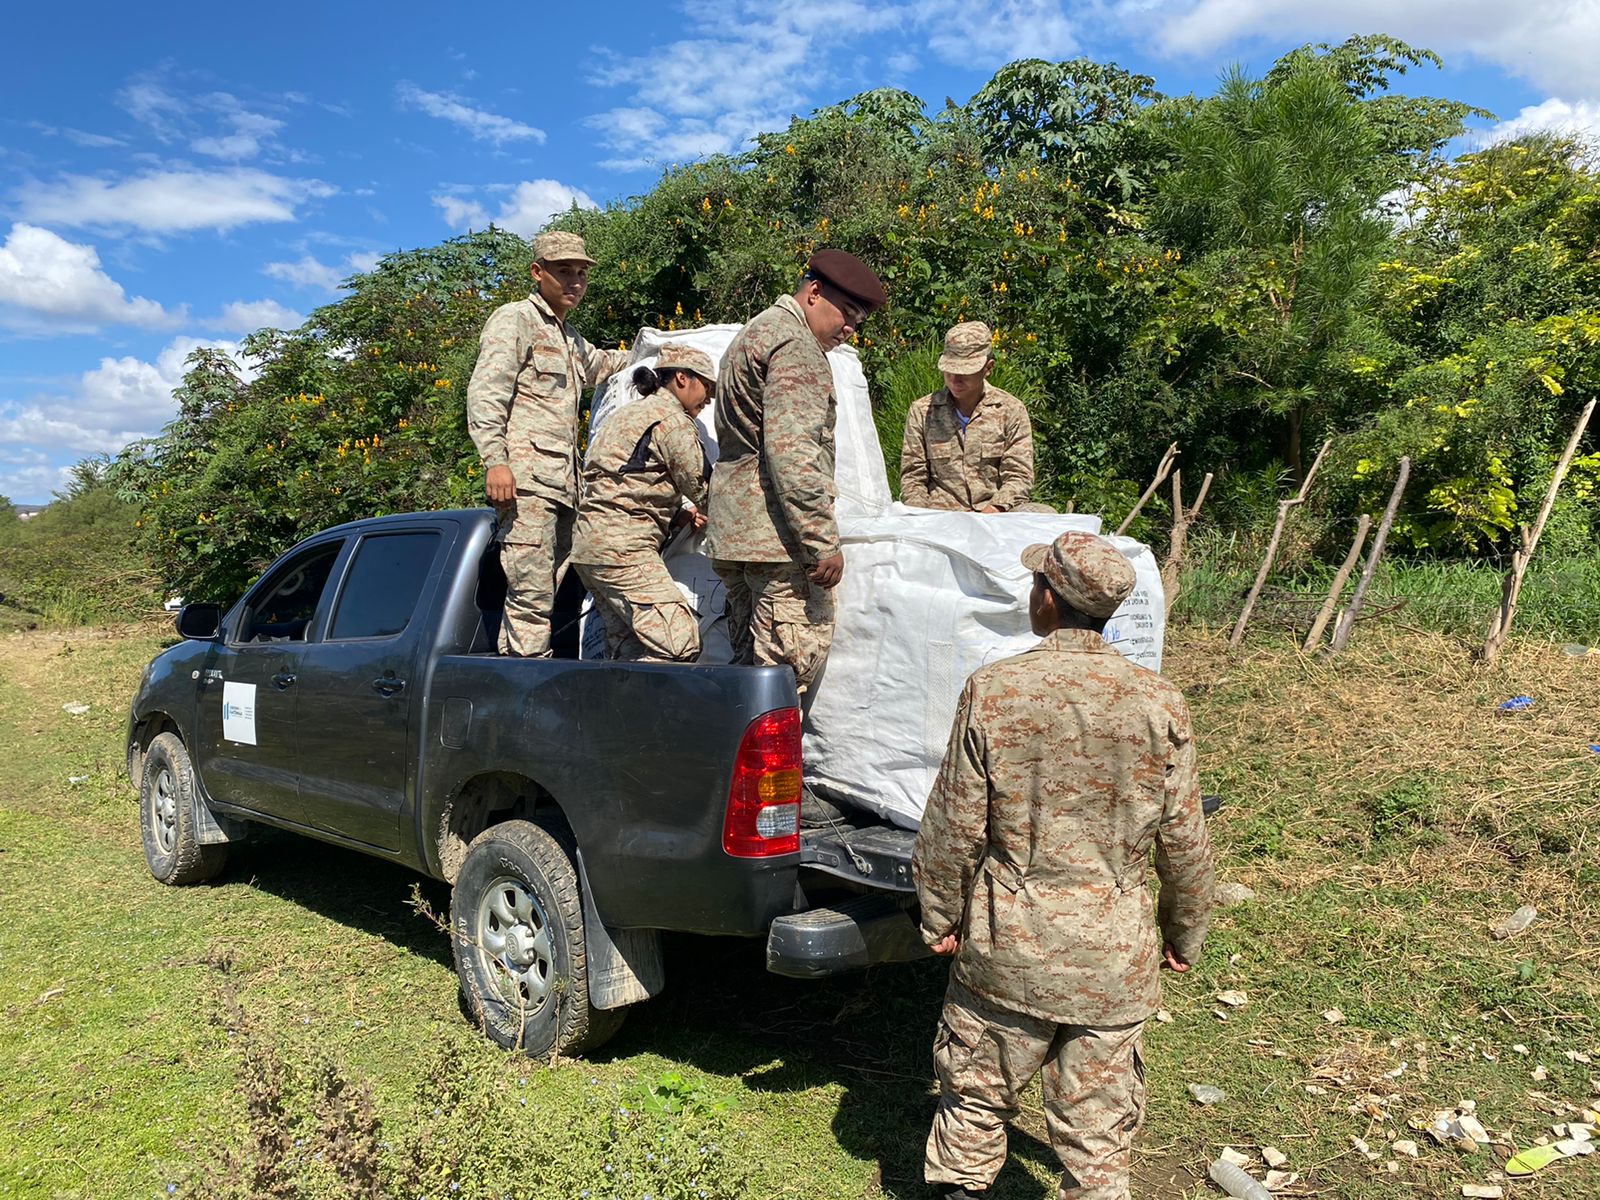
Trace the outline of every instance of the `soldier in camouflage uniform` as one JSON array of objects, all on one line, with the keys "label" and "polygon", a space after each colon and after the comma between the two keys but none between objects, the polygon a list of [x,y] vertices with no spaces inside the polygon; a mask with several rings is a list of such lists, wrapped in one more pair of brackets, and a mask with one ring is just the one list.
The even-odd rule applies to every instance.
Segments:
[{"label": "soldier in camouflage uniform", "polygon": [[[1127,660],[1101,638],[1104,623],[1135,586],[1132,567],[1107,541],[1070,531],[1049,545],[1031,545],[1021,559],[1035,575],[1029,610],[1039,646],[975,671],[963,691],[943,764],[927,804],[912,857],[924,938],[936,953],[956,956],[933,1053],[942,1093],[926,1149],[926,1178],[952,1197],[982,1196],[1007,1156],[1005,1123],[1017,1114],[1017,1097],[1041,1068],[1047,1130],[1063,1166],[1060,1200],[1127,1200],[1130,1143],[1144,1115],[1143,1023],[1160,1005],[1159,965],[1186,972],[1201,952],[1211,905],[1214,867],[1202,811],[1190,717],[1178,688]],[[1152,847],[1162,891],[1156,913],[1144,880]]]},{"label": "soldier in camouflage uniform", "polygon": [[887,297],[878,278],[855,257],[835,249],[815,253],[798,290],[752,319],[732,341],[721,362],[715,418],[719,457],[713,472],[707,537],[714,568],[727,587],[726,613],[735,663],[791,665],[802,696],[814,686],[830,649],[834,618],[833,588],[842,576],[844,563],[833,511],[836,401],[826,353],[846,341]]},{"label": "soldier in camouflage uniform", "polygon": [[1034,478],[1034,453],[1030,418],[1020,399],[986,382],[994,366],[990,327],[973,320],[949,329],[938,364],[947,386],[912,403],[908,411],[901,454],[901,502],[915,507],[987,513],[1014,511],[1054,511],[1048,506],[1030,502]]},{"label": "soldier in camouflage uniform", "polygon": [[654,367],[637,367],[632,381],[645,398],[621,406],[605,421],[589,447],[573,542],[572,562],[593,598],[604,625],[608,658],[627,661],[692,662],[699,657],[701,641],[697,614],[673,580],[660,555],[672,528],[688,523],[703,528],[709,469],[693,420],[714,395],[714,368],[707,354],[671,342],[661,347]]},{"label": "soldier in camouflage uniform", "polygon": [[479,357],[467,390],[468,428],[486,472],[486,495],[498,511],[502,562],[508,583],[499,647],[503,655],[550,656],[551,615],[570,546],[578,488],[576,452],[578,412],[583,389],[594,387],[632,360],[629,351],[602,351],[589,344],[565,319],[586,293],[588,269],[593,264],[579,235],[548,231],[534,240],[533,291],[527,299],[503,305],[490,315],[481,335]]}]

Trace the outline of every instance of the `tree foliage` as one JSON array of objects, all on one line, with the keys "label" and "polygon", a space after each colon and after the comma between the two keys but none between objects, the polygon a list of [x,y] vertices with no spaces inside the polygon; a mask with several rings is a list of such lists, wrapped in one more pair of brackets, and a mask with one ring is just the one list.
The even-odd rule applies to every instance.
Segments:
[{"label": "tree foliage", "polygon": [[[1218,472],[1216,512],[1268,510],[1310,443],[1336,437],[1333,504],[1365,507],[1387,488],[1395,456],[1410,451],[1419,477],[1397,536],[1420,548],[1479,552],[1504,538],[1523,499],[1541,487],[1565,422],[1600,367],[1594,295],[1600,218],[1593,170],[1570,143],[1527,142],[1449,161],[1443,149],[1477,110],[1455,101],[1398,94],[1395,82],[1438,56],[1383,35],[1291,50],[1260,80],[1231,74],[1211,97],[1161,97],[1150,78],[1086,60],[1012,62],[965,103],[933,107],[897,88],[867,91],[755,138],[748,152],[670,168],[647,193],[597,211],[568,211],[553,224],[582,234],[599,263],[575,323],[598,345],[628,344],[639,329],[743,321],[792,287],[817,247],[841,246],[874,265],[892,298],[862,329],[857,344],[888,430],[911,389],[934,385],[926,364],[947,327],[963,319],[987,320],[1010,387],[1027,398],[1036,425],[1040,497],[1086,510],[1126,506],[1169,441],[1180,440],[1192,470]],[[294,539],[340,519],[481,501],[481,477],[464,425],[464,392],[482,323],[493,306],[527,293],[528,245],[494,228],[428,248],[391,254],[295,331],[255,334],[237,364],[209,351],[191,358],[175,421],[158,437],[129,448],[109,470],[108,486],[141,508],[139,534],[165,580],[194,597],[225,599]]]}]

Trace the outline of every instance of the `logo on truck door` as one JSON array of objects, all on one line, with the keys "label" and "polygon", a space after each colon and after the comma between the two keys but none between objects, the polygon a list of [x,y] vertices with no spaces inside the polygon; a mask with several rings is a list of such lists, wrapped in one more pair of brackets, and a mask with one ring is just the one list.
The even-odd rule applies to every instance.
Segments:
[{"label": "logo on truck door", "polygon": [[222,695],[223,715],[223,736],[225,740],[252,745],[257,745],[255,716],[256,684],[225,682]]}]

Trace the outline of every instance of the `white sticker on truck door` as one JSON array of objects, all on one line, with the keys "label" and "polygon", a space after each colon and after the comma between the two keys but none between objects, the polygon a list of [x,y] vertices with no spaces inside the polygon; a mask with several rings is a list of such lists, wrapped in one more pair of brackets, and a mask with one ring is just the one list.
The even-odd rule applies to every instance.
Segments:
[{"label": "white sticker on truck door", "polygon": [[252,745],[257,744],[255,718],[256,684],[225,682],[223,690],[223,736],[225,740]]}]

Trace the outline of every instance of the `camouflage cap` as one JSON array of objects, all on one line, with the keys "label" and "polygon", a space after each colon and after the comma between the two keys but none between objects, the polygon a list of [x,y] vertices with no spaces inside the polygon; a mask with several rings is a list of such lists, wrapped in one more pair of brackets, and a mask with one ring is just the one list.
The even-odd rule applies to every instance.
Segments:
[{"label": "camouflage cap", "polygon": [[1127,559],[1104,538],[1079,531],[1067,531],[1048,544],[1032,544],[1020,556],[1024,567],[1045,577],[1054,591],[1071,606],[1089,617],[1108,618],[1133,591],[1136,581],[1134,569]]},{"label": "camouflage cap", "polygon": [[583,238],[576,234],[564,231],[548,231],[537,236],[533,242],[534,259],[539,262],[580,261],[592,266],[596,260],[588,256]]},{"label": "camouflage cap", "polygon": [[992,355],[993,336],[988,325],[980,321],[969,321],[954,326],[946,334],[943,352],[938,362],[939,371],[957,375],[975,374],[982,371]]},{"label": "camouflage cap", "polygon": [[835,249],[822,249],[813,254],[807,265],[807,272],[832,284],[859,302],[868,313],[883,307],[888,299],[885,289],[876,274],[856,257],[844,251]]},{"label": "camouflage cap", "polygon": [[702,379],[714,393],[716,377],[715,367],[710,357],[703,352],[681,343],[667,343],[660,346],[655,365],[655,371],[683,370],[691,372]]}]

